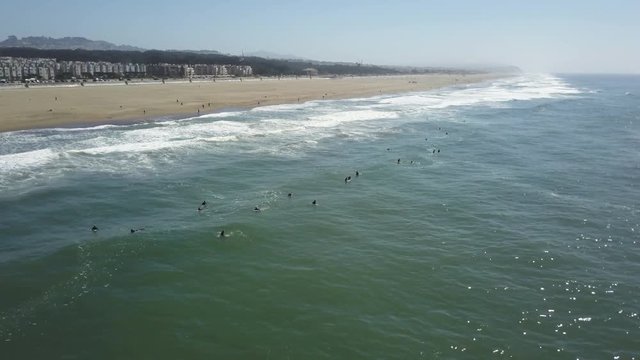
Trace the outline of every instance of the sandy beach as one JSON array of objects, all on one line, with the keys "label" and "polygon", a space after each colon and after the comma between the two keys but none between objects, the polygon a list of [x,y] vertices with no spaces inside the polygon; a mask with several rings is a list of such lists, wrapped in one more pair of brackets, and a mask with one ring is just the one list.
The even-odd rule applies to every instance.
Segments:
[{"label": "sandy beach", "polygon": [[268,105],[302,102],[313,100],[363,97],[384,94],[427,90],[452,85],[476,82],[497,76],[490,74],[464,75],[456,74],[421,75],[365,77],[276,79],[257,79],[205,81],[150,82],[124,84],[120,83],[89,83],[84,86],[33,86],[29,88],[0,88],[0,132],[38,128],[81,126],[134,121],[155,118],[162,116],[194,116],[230,108],[245,108]]}]

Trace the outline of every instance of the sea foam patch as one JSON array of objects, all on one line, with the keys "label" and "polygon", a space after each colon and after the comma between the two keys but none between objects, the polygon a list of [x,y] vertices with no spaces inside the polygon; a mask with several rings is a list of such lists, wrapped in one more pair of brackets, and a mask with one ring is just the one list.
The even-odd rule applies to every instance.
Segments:
[{"label": "sea foam patch", "polygon": [[0,172],[9,172],[15,170],[41,166],[57,159],[59,154],[48,148],[44,149],[30,151],[4,155],[0,155]]},{"label": "sea foam patch", "polygon": [[322,103],[318,101],[308,101],[306,102],[290,104],[285,104],[269,105],[256,107],[250,110],[250,112],[285,112],[298,111],[316,107]]},{"label": "sea foam patch", "polygon": [[225,118],[241,116],[242,115],[246,113],[243,111],[229,111],[227,112],[221,112],[206,114],[199,116],[198,118],[202,119],[213,118],[213,119],[220,118]]},{"label": "sea foam patch", "polygon": [[125,143],[114,145],[98,147],[73,150],[68,151],[71,153],[79,153],[91,155],[103,155],[115,153],[125,153],[150,152],[169,148],[185,146],[193,144],[193,140],[180,140],[182,141],[164,142],[166,141],[137,142]]},{"label": "sea foam patch", "polygon": [[554,98],[579,94],[582,92],[572,87],[560,79],[549,75],[524,75],[518,77],[498,80],[494,81],[487,86],[477,86],[471,85],[463,89],[440,90],[401,96],[395,96],[382,99],[378,103],[385,105],[415,106],[431,109],[442,109],[450,107],[507,102],[512,101],[521,101],[546,98]]},{"label": "sea foam patch", "polygon": [[373,110],[357,110],[355,111],[347,111],[337,112],[321,115],[311,116],[305,124],[309,126],[320,127],[334,127],[344,123],[369,120],[382,119],[391,119],[398,118],[398,114],[394,112]]}]

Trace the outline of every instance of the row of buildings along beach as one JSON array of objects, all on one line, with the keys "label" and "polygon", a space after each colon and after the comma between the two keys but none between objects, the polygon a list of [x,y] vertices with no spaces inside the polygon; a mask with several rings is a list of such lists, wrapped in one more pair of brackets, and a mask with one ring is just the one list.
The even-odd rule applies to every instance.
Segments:
[{"label": "row of buildings along beach", "polygon": [[247,65],[191,64],[145,64],[80,61],[59,61],[49,58],[30,58],[0,57],[0,82],[52,81],[57,81],[75,79],[92,79],[96,80],[109,79],[150,77],[167,78],[221,77],[233,76],[244,77],[253,75],[252,67]]}]

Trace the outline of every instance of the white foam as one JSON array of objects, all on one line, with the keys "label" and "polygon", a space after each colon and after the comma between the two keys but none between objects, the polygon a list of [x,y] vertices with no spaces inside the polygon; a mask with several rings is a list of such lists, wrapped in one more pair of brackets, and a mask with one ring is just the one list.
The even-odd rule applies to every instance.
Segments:
[{"label": "white foam", "polygon": [[58,153],[48,148],[44,149],[30,151],[4,155],[0,155],[0,172],[9,172],[15,170],[39,166],[44,165],[58,158]]},{"label": "white foam", "polygon": [[286,112],[302,110],[312,108],[318,106],[319,103],[315,101],[310,101],[308,102],[292,104],[283,104],[262,106],[251,109],[250,111],[255,112]]},{"label": "white foam", "polygon": [[125,127],[132,126],[130,125],[122,125],[104,124],[106,125],[101,125],[89,127],[73,128],[54,128],[42,130],[31,130],[34,131],[47,131],[68,132],[91,131],[108,129],[112,128]]},{"label": "white foam", "polygon": [[309,121],[305,122],[306,125],[317,127],[334,127],[343,123],[361,121],[379,119],[389,119],[398,118],[398,114],[394,112],[371,110],[357,110],[355,111],[349,111],[335,112],[327,114],[314,116],[309,117]]},{"label": "white foam", "polygon": [[201,138],[199,140],[210,142],[223,142],[238,141],[238,137],[233,135],[229,135],[231,136],[217,136]]},{"label": "white foam", "polygon": [[420,106],[432,109],[440,109],[458,106],[466,106],[480,104],[498,103],[512,101],[520,101],[547,98],[555,98],[579,94],[581,91],[571,87],[560,79],[549,75],[527,75],[519,77],[497,80],[488,86],[476,87],[472,86],[464,89],[455,89],[446,91],[417,93],[405,96],[391,97],[380,100],[380,104],[410,106]]},{"label": "white foam", "polygon": [[245,112],[243,111],[229,111],[227,112],[221,112],[206,114],[199,116],[198,118],[206,119],[207,118],[221,118],[234,117],[239,116],[245,114]]},{"label": "white foam", "polygon": [[169,148],[183,146],[192,144],[193,140],[184,140],[182,141],[167,142],[163,141],[143,142],[136,142],[90,148],[73,150],[70,150],[69,153],[76,153],[92,155],[102,155],[116,153],[125,153],[148,152]]}]

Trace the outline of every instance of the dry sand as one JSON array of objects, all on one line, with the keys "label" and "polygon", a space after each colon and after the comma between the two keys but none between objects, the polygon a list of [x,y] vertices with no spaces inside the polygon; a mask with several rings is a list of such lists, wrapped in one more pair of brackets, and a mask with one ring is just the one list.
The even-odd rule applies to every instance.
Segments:
[{"label": "dry sand", "polygon": [[80,126],[109,123],[128,122],[165,116],[192,116],[221,110],[231,108],[245,108],[267,105],[302,102],[312,100],[363,97],[384,94],[426,90],[456,84],[476,82],[495,77],[495,75],[460,75],[435,74],[431,75],[327,78],[271,79],[253,79],[216,81],[170,82],[163,84],[158,82],[136,83],[107,83],[70,86],[43,86],[27,88],[0,88],[0,132],[37,128]]}]

